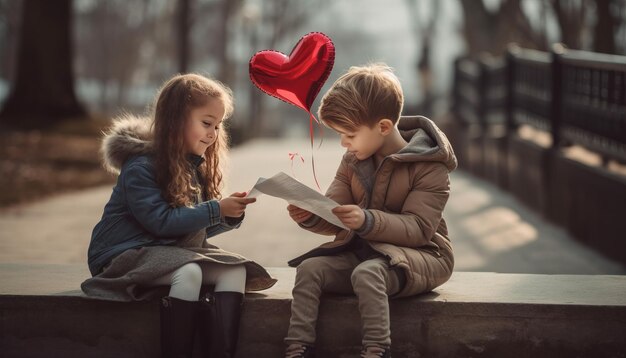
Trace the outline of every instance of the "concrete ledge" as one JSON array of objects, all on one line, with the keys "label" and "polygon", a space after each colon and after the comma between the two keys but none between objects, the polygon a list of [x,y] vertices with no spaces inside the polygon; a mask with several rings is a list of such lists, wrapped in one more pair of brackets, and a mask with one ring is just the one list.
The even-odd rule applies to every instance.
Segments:
[{"label": "concrete ledge", "polygon": [[[626,357],[626,342],[623,338],[626,331],[626,276],[537,275],[458,272],[443,286],[431,293],[416,297],[394,300],[391,305],[393,351],[394,357],[547,357],[564,356],[587,357]],[[0,269],[0,352],[7,357],[159,357],[158,302],[120,303],[89,299],[76,289],[89,272],[81,265],[17,265],[1,264]],[[274,268],[269,271],[280,280],[276,287],[261,293],[246,295],[243,312],[238,357],[282,357],[283,340],[287,330],[294,273],[291,268]],[[360,328],[356,298],[347,296],[327,296],[323,298],[318,325],[318,357],[357,357],[360,346]]]}]

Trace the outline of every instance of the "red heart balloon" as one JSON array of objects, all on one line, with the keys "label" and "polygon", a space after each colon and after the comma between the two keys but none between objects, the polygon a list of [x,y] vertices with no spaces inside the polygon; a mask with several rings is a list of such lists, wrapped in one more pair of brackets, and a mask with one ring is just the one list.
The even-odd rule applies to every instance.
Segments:
[{"label": "red heart balloon", "polygon": [[280,52],[272,50],[266,50],[258,52],[251,58],[249,65],[249,72],[252,82],[260,89],[270,95],[304,109],[309,112],[313,102],[330,74],[334,63],[335,49],[331,39],[323,33],[313,32],[302,37],[288,56]]}]

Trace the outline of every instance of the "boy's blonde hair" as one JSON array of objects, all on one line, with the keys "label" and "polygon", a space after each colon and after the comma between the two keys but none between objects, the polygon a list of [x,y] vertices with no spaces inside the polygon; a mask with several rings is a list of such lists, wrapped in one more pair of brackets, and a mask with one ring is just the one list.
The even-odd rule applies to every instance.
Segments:
[{"label": "boy's blonde hair", "polygon": [[159,92],[154,108],[154,128],[155,166],[157,183],[160,187],[165,198],[172,207],[191,206],[196,195],[202,193],[205,199],[220,199],[223,182],[223,176],[224,166],[228,149],[228,134],[225,127],[219,131],[215,142],[207,148],[204,154],[205,161],[199,169],[201,188],[193,184],[192,175],[189,170],[184,143],[184,129],[192,110],[206,104],[211,98],[220,100],[225,108],[224,121],[232,115],[234,107],[233,94],[229,87],[218,81],[199,74],[186,74],[176,75],[165,83]]},{"label": "boy's blonde hair", "polygon": [[318,116],[325,125],[355,130],[361,125],[365,125],[371,128],[381,119],[389,119],[395,124],[399,118],[402,110],[404,98],[402,89],[399,80],[393,72],[392,68],[383,63],[374,63],[362,67],[354,66],[346,73],[339,78],[326,93],[322,99],[318,112]]}]

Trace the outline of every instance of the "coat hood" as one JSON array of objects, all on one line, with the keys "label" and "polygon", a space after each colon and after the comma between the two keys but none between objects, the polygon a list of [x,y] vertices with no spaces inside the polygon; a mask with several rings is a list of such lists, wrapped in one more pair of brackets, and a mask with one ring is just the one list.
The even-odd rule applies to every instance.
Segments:
[{"label": "coat hood", "polygon": [[441,162],[451,171],[457,167],[457,160],[451,145],[444,133],[428,118],[421,116],[407,116],[400,119],[398,123],[398,129],[403,138],[409,143],[397,153],[390,155],[394,160],[405,162],[422,161]]},{"label": "coat hood", "polygon": [[114,173],[119,173],[124,163],[130,158],[137,155],[150,154],[153,149],[153,143],[152,120],[147,117],[142,117],[126,114],[114,119],[112,128],[104,133],[101,151],[105,168]]},{"label": "coat hood", "polygon": [[[444,133],[428,118],[421,116],[407,116],[401,117],[397,125],[399,131],[402,136],[408,143],[406,146],[396,153],[389,155],[387,158],[397,162],[439,162],[445,165],[449,171],[453,171],[457,166],[457,161],[451,145]],[[372,160],[359,161],[353,153],[347,152],[344,155],[344,160],[358,168],[359,175],[364,183],[372,182],[375,168]]]}]

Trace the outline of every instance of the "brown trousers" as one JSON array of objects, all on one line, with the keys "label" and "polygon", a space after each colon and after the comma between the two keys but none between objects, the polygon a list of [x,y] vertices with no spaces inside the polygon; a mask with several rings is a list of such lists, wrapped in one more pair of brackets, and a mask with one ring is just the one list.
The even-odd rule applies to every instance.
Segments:
[{"label": "brown trousers", "polygon": [[395,269],[389,267],[387,260],[381,257],[362,261],[352,252],[345,252],[335,256],[326,256],[309,258],[302,262],[297,268],[288,334],[284,341],[288,344],[295,343],[314,345],[316,338],[315,330],[321,294],[325,292],[343,294],[356,294],[361,318],[363,337],[362,343],[364,347],[375,345],[385,347],[389,347],[391,343],[388,296],[399,292],[402,278]]}]

